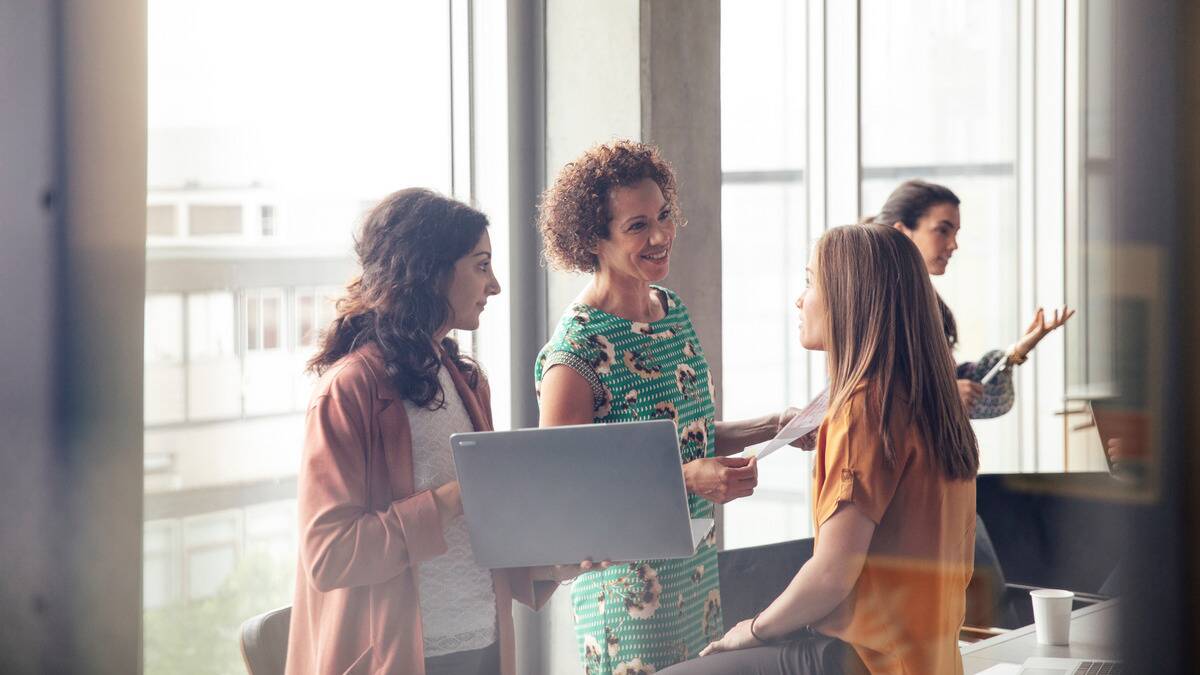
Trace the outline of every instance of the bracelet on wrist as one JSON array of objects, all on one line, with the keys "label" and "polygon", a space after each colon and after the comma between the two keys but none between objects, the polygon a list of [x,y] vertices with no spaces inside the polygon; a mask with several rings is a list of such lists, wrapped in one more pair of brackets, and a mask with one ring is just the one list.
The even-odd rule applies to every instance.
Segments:
[{"label": "bracelet on wrist", "polygon": [[1008,359],[1009,363],[1013,365],[1023,365],[1027,360],[1029,355],[1020,353],[1014,348],[1009,352]]},{"label": "bracelet on wrist", "polygon": [[751,620],[749,628],[751,635],[755,640],[764,645],[770,644],[770,640],[762,638],[756,633],[754,629],[754,625],[758,618],[761,612],[755,615]]}]

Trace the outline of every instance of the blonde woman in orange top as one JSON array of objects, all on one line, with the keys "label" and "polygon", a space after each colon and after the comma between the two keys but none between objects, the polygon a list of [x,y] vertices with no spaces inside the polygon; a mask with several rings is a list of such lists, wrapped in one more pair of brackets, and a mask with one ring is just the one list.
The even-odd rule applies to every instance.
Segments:
[{"label": "blonde woman in orange top", "polygon": [[661,671],[670,675],[856,673],[954,674],[963,672],[956,638],[964,616],[965,590],[972,575],[978,448],[968,417],[958,398],[949,347],[943,334],[936,296],[916,246],[898,230],[881,227],[842,226],[829,231],[819,240],[807,271],[808,287],[796,304],[802,312],[801,345],[828,353],[830,408],[818,433],[813,495],[816,536],[814,554],[779,597],[754,618],[739,623],[701,653],[701,658]]}]

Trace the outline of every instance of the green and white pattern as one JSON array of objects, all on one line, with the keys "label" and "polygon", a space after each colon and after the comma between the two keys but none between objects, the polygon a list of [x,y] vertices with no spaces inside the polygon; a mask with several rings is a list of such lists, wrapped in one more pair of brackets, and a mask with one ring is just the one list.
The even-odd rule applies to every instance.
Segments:
[{"label": "green and white pattern", "polygon": [[[570,306],[535,364],[535,379],[539,388],[545,371],[552,365],[566,365],[585,377],[593,387],[595,423],[674,418],[679,429],[681,461],[713,456],[715,435],[713,389],[706,361],[685,306],[672,291],[654,286],[667,298],[667,312],[662,320],[651,323],[633,322],[582,304]],[[642,561],[584,574],[572,584],[572,600],[579,651],[587,675],[637,675],[652,673],[697,655],[704,646],[723,635],[715,534],[711,532],[691,559]],[[712,518],[713,503],[689,494],[689,508],[694,518]],[[635,468],[631,470],[628,490],[641,490]],[[597,518],[603,518],[603,504],[596,507]],[[611,496],[620,500],[620,491]]]}]

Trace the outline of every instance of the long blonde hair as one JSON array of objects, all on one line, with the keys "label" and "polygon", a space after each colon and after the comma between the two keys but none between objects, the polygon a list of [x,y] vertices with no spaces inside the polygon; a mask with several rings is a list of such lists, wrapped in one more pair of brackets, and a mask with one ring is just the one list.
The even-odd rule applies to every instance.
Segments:
[{"label": "long blonde hair", "polygon": [[830,384],[830,410],[838,410],[861,382],[869,383],[869,405],[878,405],[881,437],[886,461],[894,465],[896,453],[889,430],[894,392],[902,392],[910,402],[913,422],[918,425],[945,476],[954,480],[975,477],[979,463],[977,440],[956,390],[952,356],[942,328],[937,298],[918,250],[913,242],[892,227],[851,225],[832,228],[823,235],[816,246],[817,281],[825,299],[829,331],[827,350]]}]

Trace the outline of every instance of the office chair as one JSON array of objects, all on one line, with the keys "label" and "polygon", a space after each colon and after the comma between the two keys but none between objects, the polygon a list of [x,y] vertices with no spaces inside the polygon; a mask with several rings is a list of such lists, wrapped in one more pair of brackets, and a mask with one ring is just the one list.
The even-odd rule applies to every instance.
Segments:
[{"label": "office chair", "polygon": [[247,619],[241,626],[239,631],[241,652],[249,675],[283,675],[286,661],[291,611],[291,606],[285,606]]},{"label": "office chair", "polygon": [[741,621],[752,617],[762,610],[785,589],[802,565],[813,556],[814,540],[810,538],[718,552],[718,562],[723,620],[727,628],[731,628]]}]

